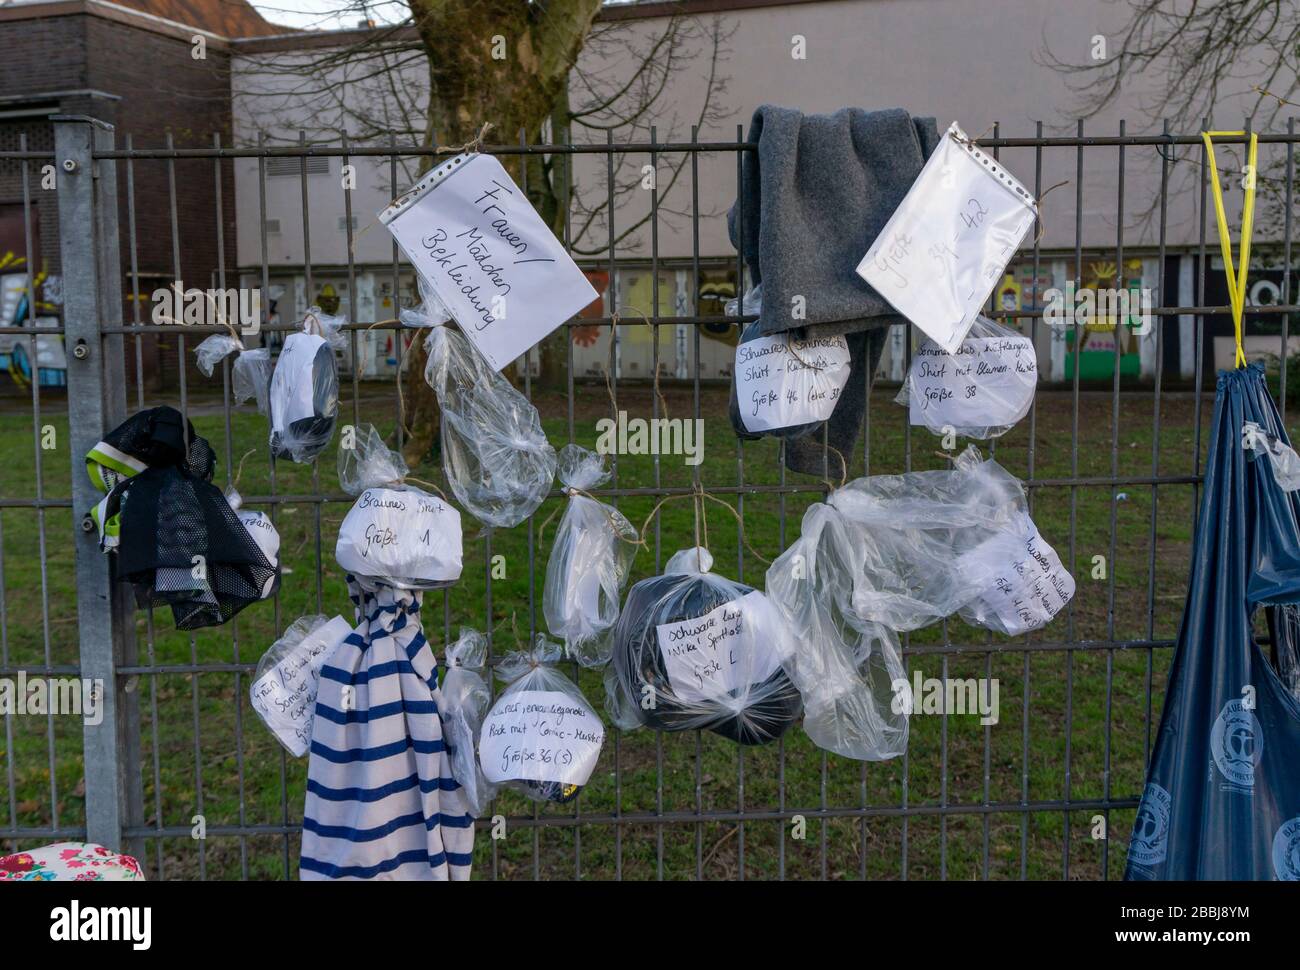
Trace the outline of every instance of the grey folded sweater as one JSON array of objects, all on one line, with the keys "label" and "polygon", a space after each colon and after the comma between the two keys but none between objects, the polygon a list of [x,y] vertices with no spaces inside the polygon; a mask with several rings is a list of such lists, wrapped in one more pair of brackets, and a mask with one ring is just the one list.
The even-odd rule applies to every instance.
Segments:
[{"label": "grey folded sweater", "polygon": [[[856,267],[911,186],[939,138],[934,118],[914,118],[901,108],[878,111],[848,108],[831,115],[807,115],[792,109],[764,105],[754,113],[748,138],[759,148],[742,159],[741,195],[727,216],[731,241],[741,251],[754,286],[762,282],[763,298],[758,320],[745,334],[749,338],[805,329],[809,335],[854,334],[879,329],[868,338],[851,339],[852,369],[847,387],[827,424],[827,443],[848,458],[857,436],[875,368],[883,349],[884,328],[907,320],[856,273]],[[825,468],[820,430],[787,443],[786,464],[792,470],[820,476]],[[733,408],[733,425],[742,437],[756,437],[745,430]],[[832,473],[839,462],[831,455]]]}]

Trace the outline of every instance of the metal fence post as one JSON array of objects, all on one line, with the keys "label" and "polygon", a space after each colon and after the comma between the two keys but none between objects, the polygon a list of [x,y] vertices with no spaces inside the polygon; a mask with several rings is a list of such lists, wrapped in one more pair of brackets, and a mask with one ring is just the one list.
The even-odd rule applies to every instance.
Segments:
[{"label": "metal fence post", "polygon": [[93,150],[113,147],[113,128],[104,122],[81,116],[54,116],[61,270],[64,282],[64,321],[68,360],[68,410],[81,677],[93,684],[103,717],[85,720],[83,731],[87,840],[123,850],[123,828],[138,821],[141,813],[138,765],[139,732],[137,702],[118,685],[117,667],[131,661],[134,643],[132,615],[119,586],[114,583],[109,559],[99,550],[94,526],[84,516],[100,497],[84,471],[84,455],[125,416],[125,382],[122,334],[101,334],[101,328],[121,326],[121,275],[118,246],[116,172],[113,160],[94,161]]}]

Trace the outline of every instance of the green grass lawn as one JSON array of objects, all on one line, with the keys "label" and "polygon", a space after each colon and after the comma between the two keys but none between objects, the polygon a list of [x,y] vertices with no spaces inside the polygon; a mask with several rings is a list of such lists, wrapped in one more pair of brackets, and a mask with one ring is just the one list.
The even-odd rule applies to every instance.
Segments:
[{"label": "green grass lawn", "polygon": [[[779,744],[744,750],[713,734],[610,733],[595,774],[576,804],[544,807],[507,793],[495,811],[507,817],[504,839],[478,834],[475,877],[696,878],[859,878],[1062,878],[1116,878],[1120,876],[1133,810],[1109,812],[1110,840],[1093,838],[1093,800],[1138,796],[1171,652],[1167,649],[1045,649],[1033,644],[1172,639],[1181,615],[1193,522],[1192,485],[1124,486],[1113,503],[1111,487],[1048,485],[1031,491],[1034,519],[1079,581],[1072,609],[1016,649],[955,619],[910,635],[908,663],[928,676],[998,678],[1002,719],[987,729],[973,716],[915,716],[907,758],[869,765],[823,754],[796,727]],[[294,825],[301,817],[307,761],[289,758],[248,707],[246,673],[150,674],[127,684],[140,697],[145,824],[178,833],[145,841],[148,877],[280,878],[297,873],[297,835],[222,836],[210,830],[231,825]],[[279,631],[303,613],[352,614],[332,544],[347,502],[276,505],[285,575],[278,598],[249,608],[224,627],[180,635],[165,614],[136,613],[141,664],[254,664]],[[0,509],[2,668],[77,663],[70,510]],[[553,524],[539,540],[537,530],[560,499],[551,499],[525,524],[484,537],[467,514],[464,575],[455,588],[427,594],[422,617],[435,649],[462,624],[491,629],[495,657],[543,626],[541,596]],[[1035,410],[1033,478],[1110,477],[1112,434],[1118,420],[1118,476],[1152,476],[1153,397],[1127,391],[1115,416],[1109,393],[1083,393],[1076,413],[1070,393],[1042,391]],[[84,826],[80,721],[11,716],[0,749],[0,828]],[[803,510],[820,495],[818,481],[780,470],[775,442],[738,443],[726,417],[726,388],[709,387],[700,396],[707,442],[701,475],[706,488],[785,481],[810,490],[799,494],[726,496],[742,510],[748,543],[771,560],[797,537]],[[190,402],[196,426],[219,453],[218,481],[248,452],[237,487],[247,496],[338,494],[332,446],[317,468],[267,462],[265,418],[241,408],[228,423],[207,392]],[[868,438],[871,473],[899,472],[944,466],[936,437],[906,427],[906,413],[883,388],[873,397]],[[29,498],[37,492],[31,402],[11,397],[0,404],[0,499]],[[1159,476],[1196,473],[1194,398],[1166,394],[1160,409]],[[761,587],[765,565],[738,543],[738,523],[720,506],[710,504],[707,526],[716,571]],[[664,504],[632,579],[655,575],[672,552],[692,543],[692,502]],[[46,394],[40,424],[54,426],[58,447],[41,453],[44,497],[67,498],[71,470],[64,401]],[[692,470],[678,457],[621,456],[617,467],[618,487],[689,486]],[[597,419],[610,413],[604,386],[578,387],[572,435],[581,445],[594,446]],[[995,457],[1015,475],[1029,477],[1030,421],[996,442]],[[547,433],[557,447],[570,439],[565,397],[548,393],[536,396]],[[395,427],[396,402],[369,387],[356,411],[388,433]],[[694,813],[781,813],[780,817],[657,824],[646,817]],[[632,416],[650,416],[650,389],[624,386],[618,402]],[[638,527],[656,499],[625,496],[617,504]],[[599,674],[584,671],[578,681],[592,704],[604,709]],[[691,413],[692,392],[666,388],[670,415]],[[1063,800],[1080,807],[1022,812],[1013,806]],[[188,837],[193,816],[202,814],[210,832],[202,842]],[[505,579],[488,577],[494,555],[505,556]],[[430,465],[412,474],[442,484],[441,469]],[[1092,579],[1094,556],[1105,556],[1106,578]],[[805,838],[795,838],[793,812],[806,816]],[[542,815],[567,820],[560,828],[533,825]],[[1203,428],[1208,428],[1212,392],[1201,399]],[[1076,420],[1079,431],[1076,469],[1070,443]],[[617,827],[606,820],[614,812],[635,818]],[[351,398],[342,402],[342,421],[354,419]],[[843,815],[865,806],[877,811],[864,818]],[[904,803],[923,814],[900,817]],[[860,446],[852,470],[864,468]],[[1013,809],[982,813],[985,804]]]}]

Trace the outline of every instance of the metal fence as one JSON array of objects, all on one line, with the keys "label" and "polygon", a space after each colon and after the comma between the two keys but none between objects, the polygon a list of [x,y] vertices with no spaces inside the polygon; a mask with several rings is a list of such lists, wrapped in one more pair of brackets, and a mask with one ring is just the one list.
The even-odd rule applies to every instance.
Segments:
[{"label": "metal fence", "polygon": [[[62,294],[59,325],[39,334],[64,338],[68,397],[42,387],[33,363],[29,395],[4,401],[0,507],[0,678],[82,676],[105,684],[102,723],[6,712],[0,835],[14,849],[61,839],[87,839],[142,854],[150,878],[289,878],[295,874],[304,765],[288,758],[251,714],[245,696],[258,656],[300,612],[348,612],[329,544],[346,503],[328,461],[303,469],[276,463],[265,446],[265,420],[231,404],[229,364],[221,382],[195,388],[183,362],[205,331],[149,323],[137,252],[141,215],[163,213],[179,280],[184,239],[214,232],[218,287],[227,287],[226,207],[232,158],[259,160],[261,282],[270,280],[265,213],[267,159],[299,159],[308,292],[312,275],[310,156],[387,159],[394,197],[401,189],[397,161],[437,150],[408,146],[306,145],[288,148],[135,148],[86,118],[54,119],[54,151],[0,151],[0,166],[21,189],[29,267],[35,267],[32,208],[50,196],[39,180],[54,165]],[[1107,388],[1085,386],[1076,353],[1067,387],[1043,391],[1023,426],[989,449],[1026,484],[1034,517],[1079,581],[1070,609],[1042,632],[1010,640],[949,623],[903,638],[909,675],[998,678],[1003,710],[996,725],[916,714],[909,754],[886,764],[850,762],[814,749],[797,730],[764,749],[744,749],[709,735],[611,731],[596,774],[574,804],[541,806],[504,794],[478,830],[477,877],[718,878],[1116,878],[1141,787],[1182,598],[1201,476],[1202,428],[1212,395],[1204,391],[1204,333],[1228,307],[1205,304],[1213,237],[1207,238],[1203,156],[1198,135],[1086,135],[1083,123],[1073,136],[982,139],[994,154],[1018,150],[1016,168],[1041,195],[1045,154],[1060,153],[1076,164],[1074,276],[1083,264],[1084,169],[1099,165],[1114,173],[1115,263],[1125,264],[1125,165],[1140,153],[1160,171],[1154,243],[1144,250],[1158,259],[1155,372],[1146,383],[1121,381],[1119,339]],[[291,570],[273,602],[253,606],[223,628],[179,635],[163,617],[134,610],[83,516],[98,498],[82,469],[85,452],[132,410],[169,402],[196,419],[220,456],[219,482],[239,486],[246,505],[272,510]],[[565,393],[521,383],[540,406],[553,441],[591,441],[590,416],[630,408],[661,417],[661,399],[721,430],[727,457],[689,469],[616,457],[613,482],[597,491],[633,516],[664,495],[690,495],[698,485],[736,505],[738,521],[713,528],[719,569],[761,587],[762,563],[744,548],[752,540],[772,559],[798,535],[798,513],[831,485],[783,472],[777,443],[734,443],[722,412],[726,391],[699,379],[701,330],[718,316],[663,314],[657,291],[643,321],[607,304],[603,316],[569,325],[654,329],[653,373],[659,373],[659,327],[693,327],[695,378],[663,384],[664,398],[613,373],[609,386],[575,383],[571,340]],[[519,638],[540,630],[540,580],[548,547],[539,527],[560,491],[523,526],[474,538],[467,518],[466,571],[459,587],[425,596],[424,621],[434,646],[462,621],[489,631],[494,661]],[[579,154],[603,160],[612,214],[618,159],[684,159],[691,200],[694,280],[700,280],[698,161],[704,154],[736,158],[757,147],[744,141],[691,142],[490,147],[498,155],[546,154],[565,167]],[[875,389],[852,475],[942,466],[936,443]],[[1182,307],[1166,301],[1167,206],[1176,191],[1200,192],[1195,301]],[[1289,320],[1294,130],[1260,136],[1280,165],[1282,300],[1250,311],[1251,321],[1281,322],[1279,388],[1285,409]],[[402,437],[399,375],[380,387],[352,375],[340,421],[372,421]],[[671,503],[657,517],[636,575],[655,575],[670,552],[692,541],[684,503]],[[126,363],[154,335],[165,335],[179,361],[177,389],[160,397]],[[1194,321],[1196,376],[1189,388],[1166,387],[1164,340],[1180,319]],[[188,222],[178,201],[197,178],[212,180],[216,209],[205,227]],[[614,282],[626,266],[612,217],[602,267]],[[1044,323],[1037,311],[992,311],[1036,339]],[[658,271],[659,195],[651,189],[648,266]],[[38,359],[37,333],[22,320],[0,329]],[[1201,165],[1191,189],[1170,189],[1172,167]],[[136,186],[145,168],[159,176],[166,194],[142,198]],[[1022,253],[1037,276],[1044,254],[1036,242]],[[357,340],[376,320],[349,323],[354,362]],[[582,674],[584,692],[598,703],[599,679]],[[350,253],[354,234],[350,191],[344,192]],[[402,268],[394,245],[391,270],[394,295]]]}]

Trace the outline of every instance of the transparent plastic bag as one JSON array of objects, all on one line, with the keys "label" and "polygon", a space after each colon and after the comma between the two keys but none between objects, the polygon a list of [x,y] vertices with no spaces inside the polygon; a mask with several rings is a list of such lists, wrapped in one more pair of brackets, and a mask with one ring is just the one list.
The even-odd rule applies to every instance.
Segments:
[{"label": "transparent plastic bag", "polygon": [[993,320],[980,315],[975,321],[955,354],[950,355],[934,341],[927,338],[916,352],[895,403],[909,407],[909,422],[914,426],[924,426],[937,435],[951,434],[981,440],[999,437],[1017,424],[1031,408],[1037,383],[1037,358],[1031,339]]},{"label": "transparent plastic bag", "polygon": [[[487,527],[513,527],[533,513],[548,494],[555,476],[556,454],[546,438],[536,408],[478,353],[460,331],[450,326],[433,326],[425,340],[427,356],[425,378],[437,395],[443,416],[442,451],[444,472],[456,499]],[[423,308],[403,312],[403,322],[436,319],[436,313]]]},{"label": "transparent plastic bag", "polygon": [[799,694],[782,667],[783,657],[794,648],[763,593],[710,572],[712,556],[700,547],[677,552],[669,559],[664,574],[634,584],[612,634],[613,656],[605,676],[607,708],[617,726],[627,729],[642,726],[668,731],[707,729],[744,745],[763,744],[778,738],[798,719],[801,709]]},{"label": "transparent plastic bag", "polygon": [[480,765],[489,783],[509,786],[538,801],[569,802],[577,796],[595,768],[604,740],[604,726],[577,686],[554,666],[563,656],[562,648],[539,635],[530,651],[509,653],[497,667],[497,677],[508,685],[492,707],[484,721],[479,743]]},{"label": "transparent plastic bag", "polygon": [[341,616],[309,615],[295,620],[264,654],[258,664],[250,688],[250,700],[254,710],[285,748],[296,757],[304,757],[310,746],[312,725],[321,669],[339,645],[352,631],[352,625]]},{"label": "transparent plastic bag", "polygon": [[959,615],[969,623],[1013,636],[1041,629],[1074,597],[1075,583],[1053,548],[1043,539],[1028,514],[1020,514],[1000,534],[963,556],[956,565],[958,571],[968,570],[977,575],[992,574],[993,578],[980,593],[959,609]]},{"label": "transparent plastic bag", "polygon": [[[1001,612],[974,606],[981,597],[1000,604],[996,593],[1001,585],[1017,589],[1030,573],[1025,556],[1042,555],[1044,545],[1028,516],[1022,484],[993,460],[984,460],[976,448],[970,446],[954,460],[952,469],[860,478],[831,493],[827,500],[855,530],[856,541],[862,548],[862,567],[854,582],[852,609],[863,621],[874,621],[896,631],[914,630],[970,606],[964,618],[993,629],[1014,633],[1017,624],[1006,622]],[[1073,592],[1073,580],[1061,569],[1048,569],[1039,561],[1037,568],[1061,587],[1066,601]],[[1006,573],[1019,567],[1015,580]]]},{"label": "transparent plastic bag", "polygon": [[245,349],[243,343],[232,335],[215,334],[208,337],[195,348],[198,369],[206,376],[211,377],[215,370],[216,365],[232,353],[238,354],[232,366],[232,395],[234,402],[238,404],[253,398],[260,413],[267,414],[269,410],[269,390],[273,371],[269,348]]},{"label": "transparent plastic bag", "polygon": [[271,377],[269,400],[272,451],[276,456],[302,463],[309,463],[327,446],[332,437],[337,421],[339,384],[335,351],[342,348],[346,340],[340,328],[347,322],[344,317],[325,314],[317,307],[311,307],[304,318],[303,331],[288,334]]},{"label": "transparent plastic bag", "polygon": [[440,681],[440,710],[453,776],[462,788],[470,815],[480,817],[486,814],[490,803],[496,794],[496,786],[486,780],[478,761],[478,748],[484,716],[491,701],[491,692],[481,673],[487,660],[487,639],[481,632],[462,626],[458,640],[447,646],[444,656],[444,665]]},{"label": "transparent plastic bag", "polygon": [[1271,464],[1276,482],[1283,491],[1294,491],[1300,488],[1300,456],[1290,447],[1278,437],[1270,434],[1254,422],[1245,422],[1242,431],[1242,444],[1252,459],[1264,453]]},{"label": "transparent plastic bag", "polygon": [[611,647],[607,634],[618,618],[621,598],[636,551],[637,531],[617,509],[574,490],[590,491],[609,479],[602,456],[570,443],[559,453],[559,478],[570,498],[557,530],[547,567],[543,604],[546,621],[552,635],[563,638],[568,655],[586,667],[602,666],[609,661]]},{"label": "transparent plastic bag", "polygon": [[768,568],[764,585],[773,606],[784,617],[788,630],[797,631],[797,644],[785,652],[785,669],[804,699],[804,730],[817,747],[852,759],[876,761],[897,757],[907,749],[910,705],[897,703],[908,683],[897,638],[887,626],[861,616],[854,606],[853,585],[864,569],[865,548],[855,528],[832,506],[816,503],[805,512],[800,538]]},{"label": "transparent plastic bag", "polygon": [[262,599],[269,599],[279,587],[280,577],[280,562],[279,555],[281,540],[277,530],[269,515],[263,512],[243,508],[241,495],[232,488],[226,492],[226,499],[242,524],[267,560],[275,570],[275,574],[267,579],[262,590]]},{"label": "transparent plastic bag", "polygon": [[353,448],[339,448],[338,465],[341,488],[358,498],[341,523],[335,549],[336,560],[364,589],[373,590],[378,583],[402,589],[430,589],[450,585],[459,579],[462,570],[463,540],[460,512],[442,499],[401,481],[407,470],[401,456],[387,448],[372,425],[358,425]]}]

